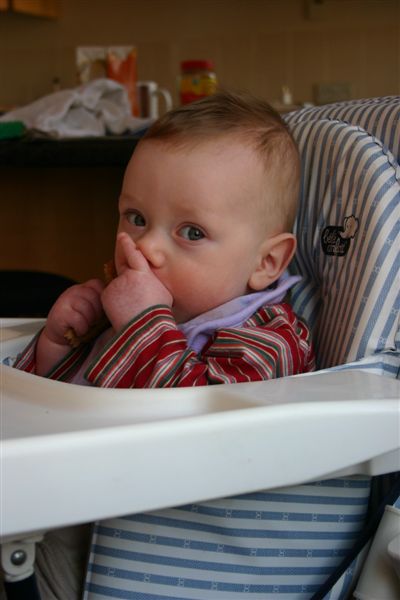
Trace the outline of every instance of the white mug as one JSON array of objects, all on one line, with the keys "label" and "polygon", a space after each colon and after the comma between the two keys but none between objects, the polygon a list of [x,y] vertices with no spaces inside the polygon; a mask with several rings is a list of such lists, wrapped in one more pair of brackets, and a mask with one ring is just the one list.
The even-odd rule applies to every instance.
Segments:
[{"label": "white mug", "polygon": [[154,81],[137,81],[137,98],[139,110],[139,117],[144,118],[158,118],[159,114],[159,96],[163,97],[165,104],[165,110],[168,111],[172,108],[172,98],[170,93],[167,89],[159,88],[157,83]]}]

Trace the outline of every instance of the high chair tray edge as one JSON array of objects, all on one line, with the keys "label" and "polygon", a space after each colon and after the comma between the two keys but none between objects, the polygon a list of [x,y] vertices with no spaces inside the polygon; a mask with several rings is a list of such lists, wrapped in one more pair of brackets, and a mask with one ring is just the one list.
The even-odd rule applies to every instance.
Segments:
[{"label": "high chair tray edge", "polygon": [[[2,542],[47,530],[119,515],[141,512],[263,489],[269,489],[337,476],[386,473],[400,469],[400,381],[354,370],[324,372],[257,383],[174,389],[133,390],[99,389],[56,382],[1,366],[1,464],[2,484],[0,494],[1,517],[0,538]],[[2,357],[23,347],[43,321],[23,320],[2,320]]]}]

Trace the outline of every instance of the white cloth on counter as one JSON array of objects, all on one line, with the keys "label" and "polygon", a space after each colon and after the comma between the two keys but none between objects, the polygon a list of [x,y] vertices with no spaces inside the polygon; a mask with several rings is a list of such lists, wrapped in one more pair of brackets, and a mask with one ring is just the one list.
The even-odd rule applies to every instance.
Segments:
[{"label": "white cloth on counter", "polygon": [[28,129],[35,129],[57,137],[70,137],[102,136],[107,133],[116,134],[121,134],[126,131],[137,131],[143,129],[152,123],[154,119],[141,119],[132,116],[127,92],[124,86],[110,79],[103,78],[91,81],[76,88],[63,90],[45,96],[26,106],[11,111],[0,117],[0,121],[22,121]]}]

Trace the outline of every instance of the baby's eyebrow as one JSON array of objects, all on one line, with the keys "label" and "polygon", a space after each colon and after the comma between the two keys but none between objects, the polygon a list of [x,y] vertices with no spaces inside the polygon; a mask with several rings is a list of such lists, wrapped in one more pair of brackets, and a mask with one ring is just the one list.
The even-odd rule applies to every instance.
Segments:
[{"label": "baby's eyebrow", "polygon": [[121,193],[118,200],[119,204],[135,204],[137,199],[129,195],[122,193]]}]

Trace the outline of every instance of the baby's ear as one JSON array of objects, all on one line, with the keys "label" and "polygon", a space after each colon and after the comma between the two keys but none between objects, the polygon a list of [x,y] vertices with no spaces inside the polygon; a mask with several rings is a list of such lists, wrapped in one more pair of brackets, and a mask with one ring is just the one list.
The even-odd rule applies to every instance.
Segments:
[{"label": "baby's ear", "polygon": [[269,238],[262,243],[260,247],[259,261],[249,279],[248,283],[248,287],[255,291],[261,291],[279,279],[279,278],[288,266],[296,250],[296,239],[294,235],[290,233],[283,233]]}]

